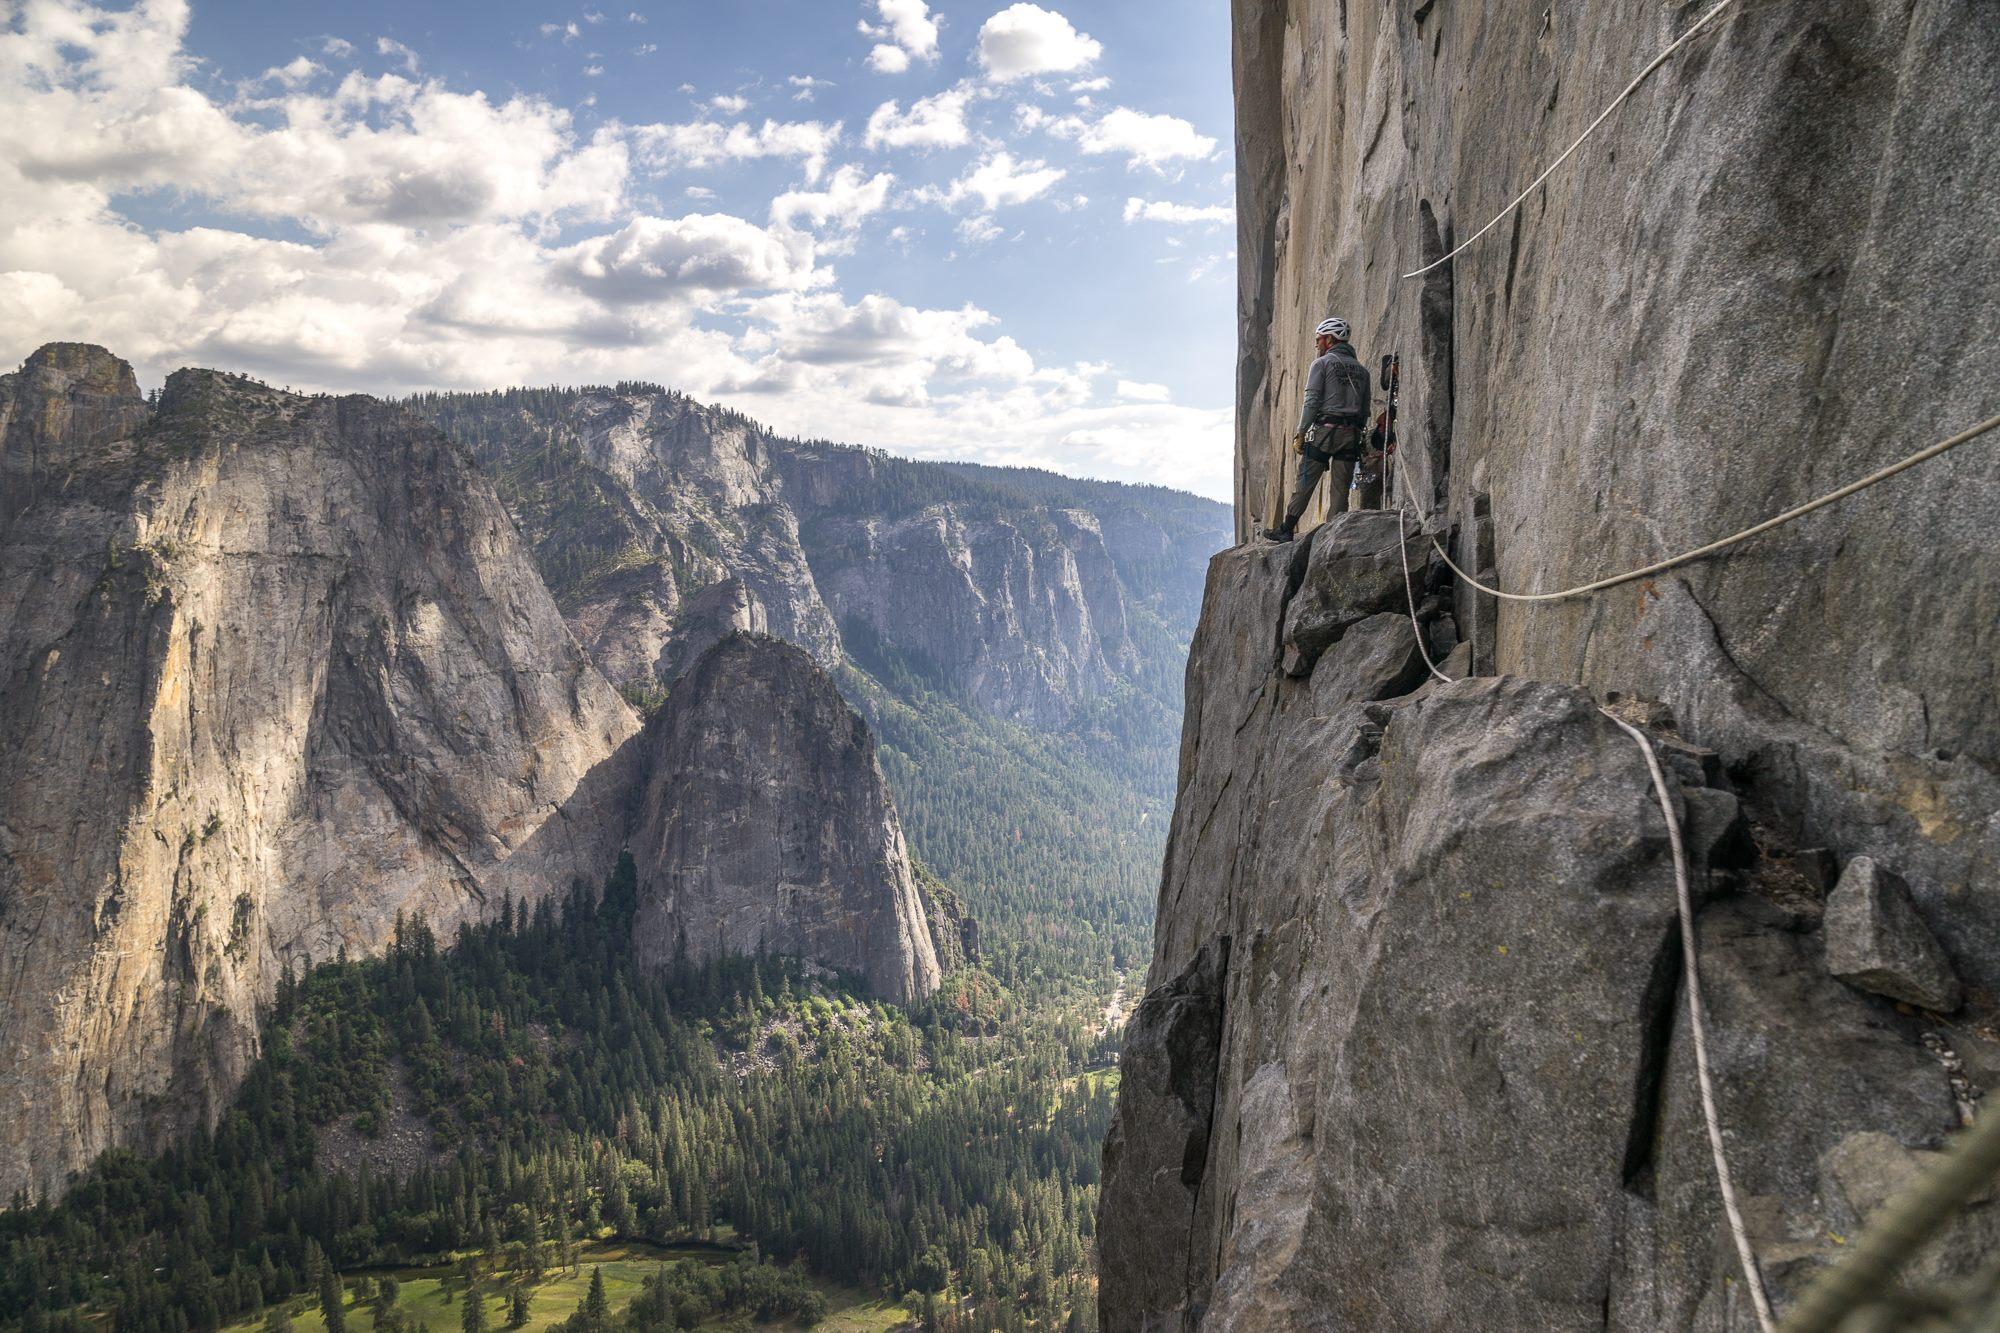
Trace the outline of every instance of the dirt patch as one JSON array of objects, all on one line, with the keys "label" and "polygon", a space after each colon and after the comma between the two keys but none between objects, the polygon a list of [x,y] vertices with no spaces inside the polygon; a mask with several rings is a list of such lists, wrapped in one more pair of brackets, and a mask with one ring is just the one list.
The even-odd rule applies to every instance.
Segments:
[{"label": "dirt patch", "polygon": [[360,1127],[364,1113],[344,1116],[318,1130],[314,1162],[323,1173],[353,1173],[365,1164],[372,1173],[405,1178],[420,1166],[438,1166],[449,1159],[450,1153],[434,1149],[429,1122],[416,1111],[416,1095],[409,1081],[407,1068],[400,1059],[393,1061],[389,1077],[390,1101],[387,1111],[374,1113],[378,1132],[372,1137]]}]

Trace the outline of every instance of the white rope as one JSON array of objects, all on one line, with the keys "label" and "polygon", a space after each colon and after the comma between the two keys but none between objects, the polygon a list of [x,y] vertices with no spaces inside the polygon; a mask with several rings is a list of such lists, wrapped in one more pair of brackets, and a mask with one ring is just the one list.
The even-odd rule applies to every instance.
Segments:
[{"label": "white rope", "polygon": [[[1699,1090],[1718,1186],[1730,1230],[1762,1333],[1774,1333],[1775,1320],[1737,1201],[1725,1150],[1708,1058],[1706,1012],[1700,989],[1698,951],[1684,845],[1663,772],[1648,736],[1605,708],[1599,711],[1636,741],[1644,756],[1655,794],[1667,825],[1674,866],[1678,914]],[[1418,615],[1407,551],[1405,495],[1409,487],[1399,452],[1395,457],[1397,510],[1407,610],[1421,655],[1432,676],[1445,684],[1454,683],[1432,660]],[[1433,546],[1443,553],[1433,537]]]},{"label": "white rope", "polygon": [[1721,1198],[1760,1328],[1769,1333],[1775,1328],[1775,1320],[1738,1205],[1726,1155],[1707,1054],[1706,1014],[1700,987],[1696,934],[1682,838],[1662,769],[1646,733],[1605,709],[1599,710],[1633,739],[1644,753],[1652,784],[1667,825],[1673,857],[1689,1010],[1701,1100]]},{"label": "white rope", "polygon": [[1511,202],[1469,238],[1438,259],[1415,271],[1401,275],[1405,279],[1419,277],[1444,264],[1479,240],[1516,209],[1602,125],[1651,73],[1733,4],[1736,0],[1722,0],[1697,20],[1682,36],[1659,53],[1600,114],[1581,135]]},{"label": "white rope", "polygon": [[1687,564],[1780,526],[1871,487],[1921,463],[1941,455],[2000,427],[2000,415],[1996,415],[1947,439],[1940,441],[1854,482],[1727,537],[1653,564],[1565,590],[1542,593],[1512,593],[1488,586],[1457,566],[1434,537],[1433,546],[1452,571],[1469,585],[1491,596],[1514,602],[1548,602],[1577,597],[1650,576]]}]

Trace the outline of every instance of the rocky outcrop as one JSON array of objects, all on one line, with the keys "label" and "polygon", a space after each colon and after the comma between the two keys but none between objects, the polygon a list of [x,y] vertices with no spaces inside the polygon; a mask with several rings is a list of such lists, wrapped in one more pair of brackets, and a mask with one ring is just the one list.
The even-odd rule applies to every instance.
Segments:
[{"label": "rocky outcrop", "polygon": [[614,757],[638,723],[572,639],[493,491],[446,438],[399,411],[366,398],[304,398],[213,371],[178,371],[150,412],[125,364],[101,349],[57,344],[0,381],[0,934],[0,1197],[50,1191],[104,1147],[145,1145],[218,1113],[257,1048],[256,1015],[284,963],[377,947],[403,911],[445,930],[496,905],[503,892],[532,897],[615,856],[625,797]]},{"label": "rocky outcrop", "polygon": [[[1108,1330],[1753,1328],[1722,1223],[1691,1061],[1668,836],[1640,751],[1580,687],[1505,676],[1425,683],[1407,610],[1413,592],[1430,632],[1448,616],[1435,563],[1413,553],[1411,593],[1371,574],[1398,555],[1395,523],[1361,513],[1337,519],[1298,548],[1257,543],[1216,556],[1188,676],[1180,787],[1163,877],[1150,991],[1131,1027],[1100,1206],[1103,1326]],[[1658,737],[1688,845],[1721,1114],[1762,1268],[1781,1301],[1839,1248],[1836,1235],[1881,1207],[1872,1143],[1925,1153],[1960,1122],[1959,1100],[1922,1017],[1840,983],[1826,970],[1820,902],[1797,875],[1778,877],[1774,850],[1717,757],[1669,730]],[[1306,622],[1324,642],[1303,674],[1285,667]],[[1664,726],[1667,709],[1620,708]],[[1900,1181],[1914,1168],[1899,1158],[1881,1167]]]},{"label": "rocky outcrop", "polygon": [[[1811,9],[1740,3],[1668,62],[1522,208],[1451,263],[1418,280],[1401,279],[1487,222],[1570,143],[1640,69],[1709,7],[1624,1],[1535,7],[1234,2],[1240,277],[1238,538],[1275,504],[1314,322],[1332,312],[1351,321],[1364,362],[1397,350],[1404,366],[1403,452],[1416,508],[1446,507],[1467,569],[1489,567],[1513,590],[1564,588],[1700,545],[1850,481],[1991,415],[2000,374],[2000,145],[1976,113],[2000,100],[2000,29],[1974,0],[1859,0]],[[1657,696],[1739,776],[1760,817],[1806,845],[1879,857],[1900,872],[1972,988],[2000,992],[2000,548],[1983,538],[2000,503],[2000,450],[1982,441],[1715,559],[1571,604],[1493,606],[1461,590],[1455,616],[1493,670]]]},{"label": "rocky outcrop", "polygon": [[803,956],[861,975],[875,994],[905,1002],[930,994],[940,979],[938,957],[898,822],[876,761],[872,736],[806,652],[774,639],[738,633],[718,642],[682,677],[640,741],[650,773],[631,846],[640,874],[635,939],[641,958],[656,965],[763,951]]}]

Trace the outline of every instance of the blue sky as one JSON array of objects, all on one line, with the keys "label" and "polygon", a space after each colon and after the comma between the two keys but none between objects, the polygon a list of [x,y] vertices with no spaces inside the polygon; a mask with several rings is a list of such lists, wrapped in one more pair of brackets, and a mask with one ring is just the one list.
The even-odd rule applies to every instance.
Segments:
[{"label": "blue sky", "polygon": [[0,94],[17,110],[0,131],[0,356],[19,357],[54,337],[99,340],[134,361],[149,384],[179,364],[225,365],[298,387],[378,392],[645,377],[740,407],[780,428],[931,456],[1025,463],[1227,494],[1234,351],[1234,234],[1227,7],[1219,0],[940,3],[923,0],[641,0],[624,4],[246,3],[242,0],[0,0]]}]

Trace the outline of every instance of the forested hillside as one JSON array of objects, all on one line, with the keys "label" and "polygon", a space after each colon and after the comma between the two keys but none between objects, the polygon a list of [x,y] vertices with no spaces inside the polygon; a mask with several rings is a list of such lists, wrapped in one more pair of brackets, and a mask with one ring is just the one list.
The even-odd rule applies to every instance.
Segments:
[{"label": "forested hillside", "polygon": [[[769,1317],[809,1321],[825,1308],[807,1277],[906,1295],[911,1312],[936,1327],[1012,1328],[1053,1319],[1092,1323],[1091,1220],[1111,1086],[1084,1071],[1103,1061],[1104,1043],[1079,1024],[1034,1025],[1004,989],[961,976],[937,1001],[905,1012],[862,999],[838,978],[779,959],[753,958],[660,974],[636,968],[629,947],[636,886],[629,860],[603,889],[463,928],[446,949],[422,925],[404,925],[384,958],[328,963],[282,985],[266,1051],[217,1129],[155,1159],[109,1154],[58,1204],[0,1214],[0,1324],[75,1326],[79,1310],[107,1310],[119,1331],[217,1328],[319,1294],[331,1275],[422,1263],[459,1264],[466,1285],[506,1304],[575,1261],[576,1246],[603,1236],[662,1243],[703,1239],[743,1247],[739,1262],[809,1267],[730,1280]],[[666,1275],[623,1315],[630,1328],[682,1328]],[[412,1149],[394,1127],[413,1119],[424,1131]]]}]

